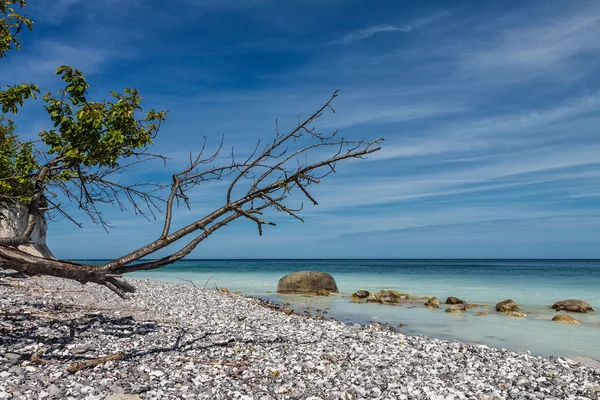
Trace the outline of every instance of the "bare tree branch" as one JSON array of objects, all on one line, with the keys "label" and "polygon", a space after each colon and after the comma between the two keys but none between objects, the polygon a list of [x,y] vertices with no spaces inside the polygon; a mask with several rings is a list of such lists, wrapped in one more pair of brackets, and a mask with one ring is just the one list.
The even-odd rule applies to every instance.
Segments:
[{"label": "bare tree branch", "polygon": [[[50,275],[103,285],[122,297],[133,290],[132,286],[117,278],[122,274],[143,270],[156,269],[172,263],[186,256],[213,233],[241,217],[256,223],[260,236],[265,225],[276,226],[262,215],[269,208],[304,222],[298,214],[304,207],[295,208],[286,203],[297,193],[317,206],[317,199],[310,193],[310,186],[319,184],[323,178],[334,172],[337,162],[353,159],[363,159],[380,149],[381,139],[371,141],[336,139],[338,131],[328,134],[318,132],[311,124],[321,117],[326,110],[334,111],[330,103],[337,97],[337,90],[324,105],[286,134],[281,134],[278,121],[274,139],[259,152],[260,142],[243,161],[237,161],[233,151],[229,165],[221,166],[212,166],[223,146],[223,138],[214,154],[204,156],[207,144],[206,137],[199,152],[195,157],[190,154],[189,165],[182,171],[173,175],[165,206],[164,223],[160,235],[153,241],[123,256],[101,265],[87,265],[39,258],[25,254],[5,242],[0,242],[0,267],[17,269],[24,272]],[[60,187],[68,198],[76,200],[78,204],[105,224],[95,204],[110,203],[124,208],[118,194],[123,194],[135,211],[144,215],[140,202],[148,209],[157,210],[160,199],[158,192],[143,190],[147,187],[143,183],[135,185],[125,185],[88,172],[78,181],[76,193],[67,187]],[[181,199],[189,208],[190,199],[187,193],[193,187],[211,181],[228,179],[229,183],[224,203],[209,214],[176,230],[171,230],[175,206]],[[185,243],[180,249],[162,258],[146,261],[140,260],[150,257],[158,251],[181,241]],[[164,186],[156,185],[157,191]]]}]

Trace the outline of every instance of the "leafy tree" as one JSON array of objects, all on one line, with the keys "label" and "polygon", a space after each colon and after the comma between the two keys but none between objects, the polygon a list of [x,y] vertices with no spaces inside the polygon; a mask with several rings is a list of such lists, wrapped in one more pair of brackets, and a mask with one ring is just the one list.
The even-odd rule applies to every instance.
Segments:
[{"label": "leafy tree", "polygon": [[19,14],[14,8],[15,4],[22,8],[26,6],[25,0],[0,0],[0,57],[4,57],[8,50],[15,48],[20,50],[21,41],[18,36],[25,27],[32,31],[33,22],[28,18]]},{"label": "leafy tree", "polygon": [[[332,104],[337,92],[324,105],[285,134],[277,131],[274,139],[263,147],[258,143],[253,153],[241,161],[232,156],[230,164],[222,166],[213,165],[221,147],[214,153],[205,156],[206,141],[195,157],[191,155],[187,169],[173,175],[170,185],[152,185],[146,182],[125,185],[110,178],[114,173],[138,163],[163,157],[148,150],[166,117],[166,112],[151,110],[144,113],[140,104],[142,99],[136,89],[127,89],[121,94],[113,92],[111,101],[93,101],[88,98],[88,84],[81,72],[68,66],[60,66],[56,72],[65,83],[65,89],[41,97],[54,129],[41,131],[37,142],[20,141],[8,114],[16,114],[28,98],[37,99],[40,90],[33,84],[12,85],[0,92],[1,118],[0,133],[0,203],[16,202],[27,205],[28,215],[26,228],[12,237],[0,238],[0,268],[9,268],[32,274],[43,274],[103,285],[122,296],[134,290],[132,286],[119,279],[122,274],[140,270],[159,268],[184,257],[215,231],[240,218],[253,221],[262,235],[263,225],[276,225],[264,217],[265,210],[272,209],[303,221],[299,214],[303,206],[292,208],[287,199],[297,193],[316,205],[317,201],[310,193],[310,187],[335,171],[338,162],[349,159],[359,159],[379,150],[380,139],[373,141],[338,139],[337,133],[323,134],[311,125],[328,110],[333,111]],[[19,250],[18,246],[29,242],[37,216],[52,210],[72,219],[61,206],[61,199],[76,203],[93,221],[106,226],[99,205],[107,203],[123,208],[128,204],[137,212],[144,214],[160,210],[164,212],[163,229],[155,240],[123,256],[102,265],[90,265],[37,257]],[[229,185],[223,204],[207,215],[176,230],[171,229],[171,221],[177,205],[182,202],[189,206],[188,189],[212,180],[229,180]],[[1,57],[9,50],[21,46],[17,36],[24,25],[31,28],[32,21],[15,13],[11,5],[25,6],[25,1],[0,0]],[[146,261],[160,249],[183,242],[180,249],[162,258]],[[165,188],[167,195],[163,198],[159,197],[156,190]]]}]

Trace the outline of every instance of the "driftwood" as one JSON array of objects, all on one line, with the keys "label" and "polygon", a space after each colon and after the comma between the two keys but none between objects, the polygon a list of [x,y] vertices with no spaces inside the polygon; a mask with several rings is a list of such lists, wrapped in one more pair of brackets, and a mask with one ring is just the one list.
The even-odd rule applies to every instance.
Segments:
[{"label": "driftwood", "polygon": [[105,357],[103,357],[72,364],[67,368],[67,372],[74,373],[83,369],[91,368],[104,363],[110,361],[118,360],[124,358],[125,354],[123,352],[119,352]]}]

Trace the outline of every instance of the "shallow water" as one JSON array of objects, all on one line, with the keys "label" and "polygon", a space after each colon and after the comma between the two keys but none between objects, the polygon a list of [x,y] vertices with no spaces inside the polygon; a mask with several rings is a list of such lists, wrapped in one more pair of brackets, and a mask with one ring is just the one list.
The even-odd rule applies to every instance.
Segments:
[{"label": "shallow water", "polygon": [[[350,322],[367,323],[376,321],[393,325],[408,324],[400,330],[405,333],[480,343],[495,347],[521,351],[530,350],[533,354],[545,356],[581,355],[600,360],[600,260],[184,260],[160,270],[135,273],[130,277],[188,284],[177,278],[192,280],[197,286],[226,287],[230,290],[283,303],[290,303],[290,307],[298,311],[308,308],[328,311],[323,315]],[[489,304],[490,308],[474,308],[463,315],[446,313],[442,310],[430,310],[419,304],[395,306],[350,303],[348,296],[358,289],[370,290],[393,289],[415,296],[435,296],[443,301],[448,296],[460,297],[470,303]],[[312,296],[280,295],[275,293],[278,280],[287,273],[302,270],[315,270],[332,273],[338,284],[340,295],[325,298]],[[586,314],[570,314],[581,321],[582,325],[565,325],[550,320],[557,313],[549,308],[556,300],[575,298],[588,301],[598,312]],[[520,305],[527,318],[522,319],[494,313],[494,304],[510,297]],[[474,316],[478,311],[489,311],[490,315],[479,317]]]}]

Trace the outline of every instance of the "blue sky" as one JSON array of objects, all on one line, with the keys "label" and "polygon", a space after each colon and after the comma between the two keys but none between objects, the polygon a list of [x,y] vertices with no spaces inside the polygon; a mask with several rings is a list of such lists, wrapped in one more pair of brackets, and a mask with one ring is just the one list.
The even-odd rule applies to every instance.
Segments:
[{"label": "blue sky", "polygon": [[[157,164],[130,173],[137,177],[163,178],[182,167],[189,151],[200,146],[202,134],[216,147],[222,133],[241,155],[251,149],[256,139],[272,137],[277,117],[283,130],[292,126],[299,114],[304,116],[324,102],[335,89],[341,89],[334,115],[323,118],[318,127],[339,130],[344,137],[385,138],[384,150],[367,161],[340,165],[339,173],[314,190],[321,205],[304,209],[305,224],[276,215],[278,225],[259,237],[254,226],[244,221],[226,228],[201,244],[191,256],[198,258],[437,257],[564,257],[587,258],[600,256],[600,1],[381,1],[327,0],[294,2],[271,0],[173,0],[167,3],[156,0],[31,0],[26,12],[35,20],[35,31],[24,36],[23,51],[0,61],[2,82],[34,81],[45,91],[58,87],[53,72],[62,63],[82,69],[91,82],[93,96],[102,97],[110,91],[134,86],[141,91],[146,106],[170,110],[169,119],[154,147],[172,158],[166,169]],[[48,243],[57,256],[73,258],[114,257],[156,238],[161,224],[111,210],[106,211],[115,228],[108,234],[86,220],[82,230],[62,220],[50,225]],[[223,198],[223,183],[195,189],[192,211],[180,211],[175,222],[180,225],[213,209]],[[20,118],[22,136],[33,136],[47,124],[38,104],[31,104]]]}]

